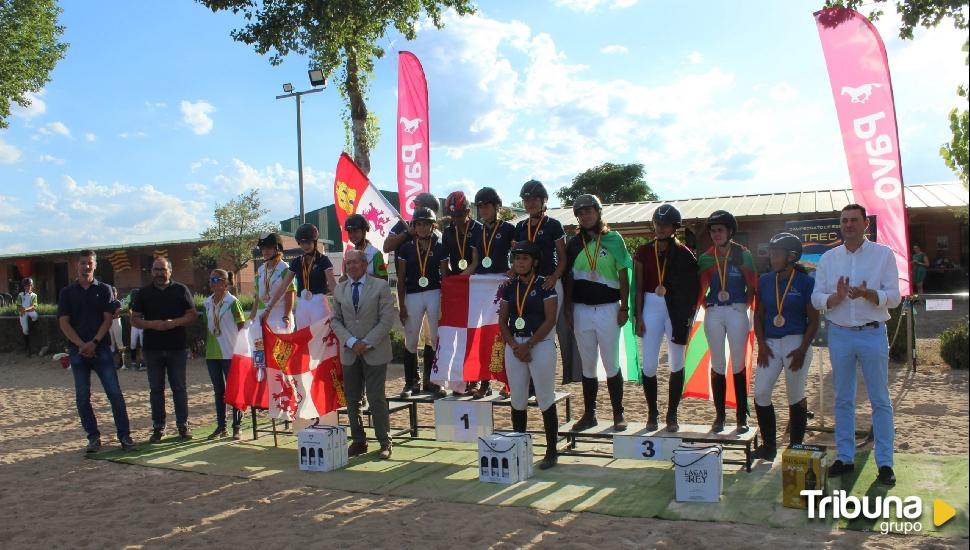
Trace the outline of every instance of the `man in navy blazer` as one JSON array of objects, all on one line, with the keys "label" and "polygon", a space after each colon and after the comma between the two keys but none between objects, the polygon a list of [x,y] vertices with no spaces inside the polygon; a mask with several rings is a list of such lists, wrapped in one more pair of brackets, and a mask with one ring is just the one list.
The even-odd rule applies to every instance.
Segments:
[{"label": "man in navy blazer", "polygon": [[363,251],[351,250],[345,253],[345,266],[347,279],[337,284],[333,294],[334,308],[331,324],[340,344],[346,398],[352,441],[348,453],[351,458],[368,451],[360,410],[360,401],[365,390],[369,405],[375,434],[380,444],[380,459],[390,459],[392,446],[389,436],[389,414],[385,391],[387,364],[392,358],[390,332],[397,314],[387,281],[367,275],[367,259]]}]

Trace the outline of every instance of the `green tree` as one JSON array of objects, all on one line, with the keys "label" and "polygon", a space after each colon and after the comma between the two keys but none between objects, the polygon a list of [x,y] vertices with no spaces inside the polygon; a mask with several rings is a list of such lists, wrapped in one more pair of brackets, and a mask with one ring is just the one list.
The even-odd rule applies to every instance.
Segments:
[{"label": "green tree", "polygon": [[0,128],[6,128],[11,106],[14,102],[23,107],[29,106],[30,102],[26,94],[30,92],[38,92],[50,79],[50,74],[58,61],[64,57],[69,44],[58,41],[65,28],[56,23],[62,10],[53,0],[0,0]]},{"label": "green tree", "polygon": [[210,242],[198,250],[198,254],[192,259],[196,267],[206,269],[216,265],[219,259],[227,259],[236,281],[241,270],[247,266],[252,257],[252,251],[261,235],[276,229],[273,224],[263,220],[268,211],[262,207],[258,189],[254,189],[230,200],[224,204],[216,204],[213,219],[214,224],[200,234],[201,239]]},{"label": "green tree", "polygon": [[225,10],[243,14],[247,22],[243,28],[232,31],[232,39],[254,46],[260,56],[274,51],[270,57],[270,64],[279,65],[289,53],[309,56],[310,68],[320,68],[328,78],[337,75],[338,87],[346,105],[344,120],[354,160],[366,175],[370,169],[369,154],[379,135],[377,120],[367,109],[367,92],[375,61],[386,53],[377,43],[391,26],[408,40],[416,38],[416,26],[422,15],[427,15],[437,29],[443,26],[441,18],[443,9],[452,8],[461,15],[475,12],[470,0],[343,0],[337,1],[307,0],[196,0],[215,12]]},{"label": "green tree", "polygon": [[596,194],[603,203],[634,202],[652,200],[657,200],[657,196],[647,184],[644,178],[644,166],[640,164],[620,164],[606,163],[587,170],[575,177],[570,186],[562,188],[555,193],[565,207],[571,205],[580,194]]},{"label": "green tree", "polygon": [[[968,141],[968,134],[970,134],[970,112],[966,107],[968,96],[967,86],[961,85],[958,89],[958,95],[963,98],[964,107],[962,111],[958,108],[953,108],[948,115],[952,137],[951,142],[943,145],[940,150],[940,154],[947,166],[957,174],[965,187],[968,187],[968,173],[970,169],[970,145]],[[965,43],[963,51],[967,51],[970,44]]]}]

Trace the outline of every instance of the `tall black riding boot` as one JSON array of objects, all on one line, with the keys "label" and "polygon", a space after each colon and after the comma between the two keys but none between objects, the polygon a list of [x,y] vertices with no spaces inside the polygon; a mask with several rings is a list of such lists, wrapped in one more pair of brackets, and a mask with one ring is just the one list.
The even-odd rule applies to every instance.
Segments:
[{"label": "tall black riding boot", "polygon": [[804,440],[804,436],[807,425],[807,408],[805,402],[803,401],[789,407],[790,415],[790,443],[797,444],[802,444]]},{"label": "tall black riding boot", "polygon": [[658,417],[659,417],[657,400],[658,396],[657,387],[657,376],[649,377],[643,376],[643,389],[648,408],[648,416],[646,428],[647,431],[654,431],[658,429]]},{"label": "tall black riding boot", "polygon": [[23,335],[25,350],[26,353],[29,357],[31,351],[30,346],[30,339],[29,334],[25,334]]},{"label": "tall black riding boot", "polygon": [[668,407],[666,415],[667,432],[679,432],[679,425],[677,417],[677,412],[683,391],[684,383],[684,373],[683,370],[671,373],[668,386]]},{"label": "tall black riding boot", "polygon": [[447,394],[439,385],[432,383],[430,378],[431,376],[435,358],[435,351],[433,347],[429,345],[425,345],[423,352],[423,378],[424,390],[434,394],[439,397],[443,397]]},{"label": "tall black riding boot", "polygon": [[711,385],[716,416],[711,428],[711,432],[718,433],[723,432],[725,419],[726,385],[726,376],[723,374],[719,374],[711,370]]},{"label": "tall black riding boot", "polygon": [[574,426],[574,431],[582,431],[593,427],[598,424],[596,417],[596,400],[598,388],[598,382],[597,378],[588,378],[584,376],[582,379],[582,383],[584,407],[584,413],[580,419]]},{"label": "tall black riding boot", "polygon": [[762,439],[762,443],[753,453],[754,458],[762,459],[768,461],[773,461],[776,456],[776,415],[773,405],[761,406],[755,403],[756,414]]},{"label": "tall black riding boot", "polygon": [[404,360],[404,387],[400,395],[403,399],[418,391],[418,384],[414,381],[419,380],[417,365],[417,360],[416,353],[405,351]]},{"label": "tall black riding boot", "polygon": [[746,433],[749,429],[747,424],[748,412],[747,389],[747,380],[744,368],[742,371],[733,375],[734,389],[736,404],[736,425],[738,434]]},{"label": "tall black riding boot", "polygon": [[539,465],[540,469],[548,469],[556,465],[558,458],[557,446],[558,438],[558,423],[557,406],[554,404],[542,412],[544,430],[546,438],[546,453]]},{"label": "tall black riding boot", "polygon": [[624,417],[623,396],[623,381],[622,374],[618,372],[617,374],[607,379],[607,386],[610,397],[613,414],[614,431],[625,431],[627,427],[627,423]]},{"label": "tall black riding boot", "polygon": [[527,429],[527,410],[519,410],[511,407],[511,415],[512,427],[514,432],[525,433]]}]

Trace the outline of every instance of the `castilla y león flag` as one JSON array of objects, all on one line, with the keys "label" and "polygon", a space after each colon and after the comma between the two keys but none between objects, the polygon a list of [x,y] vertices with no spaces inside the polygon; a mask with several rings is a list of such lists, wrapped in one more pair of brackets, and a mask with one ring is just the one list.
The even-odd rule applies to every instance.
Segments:
[{"label": "castilla y le\u00f3n flag", "polygon": [[360,214],[368,221],[370,228],[366,238],[379,250],[383,249],[383,244],[390,230],[401,216],[347,154],[342,152],[337,164],[334,186],[337,219],[340,229],[345,251],[352,248],[344,224],[347,217],[353,214]]},{"label": "castilla y le\u00f3n flag", "polygon": [[466,381],[497,380],[507,382],[504,366],[505,346],[498,327],[499,287],[507,279],[502,275],[448,276],[442,283],[441,318],[439,324],[436,359],[431,378],[433,382],[446,385],[451,389],[463,390]]},{"label": "castilla y le\u00f3n flag", "polygon": [[330,326],[330,318],[326,317],[309,326],[291,333],[277,334],[264,324],[261,328],[248,322],[239,332],[228,378],[225,396],[226,403],[241,409],[251,406],[268,410],[271,417],[285,420],[317,418],[346,405],[343,389],[342,369],[338,357],[339,344]]}]

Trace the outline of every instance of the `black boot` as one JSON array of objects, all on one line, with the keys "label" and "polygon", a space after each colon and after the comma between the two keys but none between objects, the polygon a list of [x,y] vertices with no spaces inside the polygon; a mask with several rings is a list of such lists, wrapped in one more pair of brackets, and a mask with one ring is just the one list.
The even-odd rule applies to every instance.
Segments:
[{"label": "black boot", "polygon": [[557,446],[558,438],[558,425],[557,406],[554,404],[542,412],[543,420],[543,425],[546,438],[546,453],[539,466],[540,469],[548,469],[553,467],[557,464],[558,456]]},{"label": "black boot", "polygon": [[670,374],[668,390],[668,407],[666,416],[667,432],[679,432],[679,425],[677,417],[677,412],[683,391],[684,381],[684,372],[682,370]]},{"label": "black boot", "polygon": [[431,382],[430,378],[434,364],[435,354],[434,348],[429,345],[425,345],[423,352],[423,374],[424,390],[433,394],[437,397],[445,397],[447,394],[444,389],[440,386]]},{"label": "black boot", "polygon": [[31,351],[30,344],[30,339],[29,334],[24,334],[23,336],[26,355],[29,356]]},{"label": "black boot", "polygon": [[416,353],[405,351],[404,360],[404,378],[405,382],[404,387],[400,395],[401,398],[406,398],[417,392],[419,388],[416,385],[415,380],[419,380],[417,369],[417,360]]},{"label": "black boot", "polygon": [[613,414],[614,431],[621,432],[626,430],[627,424],[624,417],[623,398],[623,381],[622,374],[618,372],[617,374],[607,379],[607,386],[610,397]]},{"label": "black boot", "polygon": [[723,432],[725,419],[726,383],[726,378],[724,374],[719,374],[711,370],[711,385],[716,415],[715,419],[711,427],[711,431],[715,433]]},{"label": "black boot", "polygon": [[593,427],[598,424],[596,417],[596,400],[598,388],[598,382],[597,378],[588,378],[584,376],[582,381],[584,408],[584,413],[580,420],[576,422],[573,428],[576,431],[582,431]]},{"label": "black boot", "polygon": [[802,444],[804,440],[804,436],[807,424],[807,410],[805,402],[803,401],[789,407],[790,415],[790,443],[797,444]]},{"label": "black boot", "polygon": [[758,423],[762,439],[762,443],[753,453],[754,458],[770,461],[774,460],[776,456],[776,434],[777,430],[776,423],[776,415],[773,405],[761,406],[756,403],[755,406]]},{"label": "black boot", "polygon": [[527,429],[527,410],[519,410],[511,407],[511,417],[513,432],[525,433]]},{"label": "black boot", "polygon": [[748,414],[747,385],[746,373],[744,369],[742,371],[733,375],[734,388],[736,404],[736,425],[738,434],[743,434],[749,431],[747,423]]},{"label": "black boot", "polygon": [[648,418],[646,426],[646,431],[656,431],[658,428],[658,416],[659,418],[657,399],[657,380],[656,376],[651,377],[643,376],[643,389],[648,408]]}]

